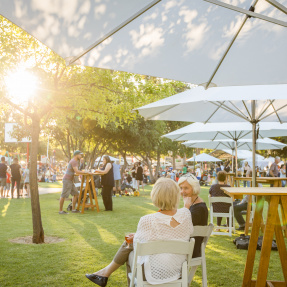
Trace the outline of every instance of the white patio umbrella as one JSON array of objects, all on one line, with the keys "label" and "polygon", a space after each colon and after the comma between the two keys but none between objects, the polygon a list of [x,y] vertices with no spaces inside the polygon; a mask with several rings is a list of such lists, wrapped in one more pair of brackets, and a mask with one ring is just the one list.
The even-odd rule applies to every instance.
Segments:
[{"label": "white patio umbrella", "polygon": [[[234,156],[234,151],[233,151],[230,149],[224,149],[220,150],[215,150],[209,154],[213,156],[214,156],[220,159],[229,159]],[[237,158],[240,159],[252,158],[252,151],[246,150],[238,150],[237,153]],[[263,160],[264,158],[264,157],[258,154],[256,154],[256,157],[258,157]]]},{"label": "white patio umbrella", "polygon": [[76,62],[79,58],[83,65],[105,68],[178,80],[202,85],[206,87],[238,85],[267,84],[278,84],[287,83],[287,57],[286,0],[277,1],[273,0],[235,1],[237,6],[232,5],[215,0],[182,0],[178,1],[166,0],[99,0],[95,1],[87,0],[45,0],[1,0],[0,5],[1,14],[42,42],[65,59],[70,63]]},{"label": "white patio umbrella", "polygon": [[[252,150],[252,140],[250,139],[241,139],[237,141],[237,142],[231,139],[221,139],[223,140],[218,140],[210,141],[206,140],[202,141],[196,140],[192,140],[182,143],[184,145],[191,148],[198,148],[217,149],[230,148],[233,152],[236,148],[242,150]],[[265,139],[258,139],[257,142],[256,149],[259,150],[283,149],[286,145],[282,143],[268,138],[263,138]],[[236,152],[236,174],[237,172],[237,150]],[[232,159],[232,169],[233,167],[233,157]]]},{"label": "white patio umbrella", "polygon": [[[190,140],[209,140],[211,141],[225,139],[230,140],[235,143],[228,145],[228,141],[217,146],[217,149],[230,148],[233,156],[235,152],[235,166],[237,166],[237,160],[238,156],[237,145],[236,143],[240,140],[245,139],[252,139],[252,125],[247,122],[239,122],[237,123],[233,122],[228,123],[194,123],[177,130],[163,136],[175,140],[179,141]],[[259,126],[259,130],[257,134],[258,138],[272,137],[279,136],[287,136],[287,124],[283,124],[271,122],[262,122],[257,126]],[[249,141],[249,147],[244,149],[250,149],[251,144]],[[209,146],[214,146],[213,144],[209,144]],[[268,149],[267,147],[262,149]]]},{"label": "white patio umbrella", "polygon": [[[206,90],[202,87],[193,88],[184,92],[164,99],[145,106],[138,109],[139,113],[147,119],[158,120],[183,121],[209,123],[248,122],[252,124],[253,154],[255,156],[257,132],[256,131],[257,126],[260,127],[261,123],[266,121],[283,123],[287,123],[287,85],[268,85],[264,86],[232,87],[219,87]],[[256,185],[255,169],[253,175],[253,186]],[[274,130],[273,126],[270,130]]]},{"label": "white patio umbrella", "polygon": [[[188,147],[195,148],[218,149],[229,148],[234,151],[236,142],[230,139],[224,139],[222,140],[218,140],[210,141],[206,140],[202,141],[196,140],[192,140],[184,142],[182,144]],[[259,150],[264,150],[283,149],[287,145],[269,138],[265,138],[263,139],[258,139],[257,142],[256,149]],[[237,148],[243,150],[252,150],[252,140],[250,139],[241,139],[237,141]]]},{"label": "white patio umbrella", "polygon": [[[259,166],[257,167],[263,168],[267,166],[268,165],[268,161],[264,160],[266,159],[261,159],[256,156],[255,166],[254,167]],[[249,165],[253,168],[253,161],[252,156],[251,158],[247,158],[242,161],[244,162],[248,162]]]},{"label": "white patio umbrella", "polygon": [[186,161],[204,162],[220,162],[221,160],[209,155],[205,153],[200,153],[202,154],[197,155],[194,157],[187,159]]}]

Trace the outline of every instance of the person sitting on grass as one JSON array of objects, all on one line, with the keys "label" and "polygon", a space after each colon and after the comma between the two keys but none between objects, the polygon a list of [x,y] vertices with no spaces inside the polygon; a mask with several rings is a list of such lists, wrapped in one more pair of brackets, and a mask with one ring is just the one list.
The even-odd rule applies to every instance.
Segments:
[{"label": "person sitting on grass", "polygon": [[[147,215],[142,217],[138,224],[137,230],[135,234],[129,234],[128,242],[144,242],[162,240],[174,240],[189,241],[193,231],[193,227],[189,210],[185,208],[178,209],[180,194],[179,186],[173,180],[165,178],[159,178],[155,184],[151,192],[151,197],[153,204],[160,210],[156,213]],[[185,256],[176,254],[157,254],[140,258],[141,264],[144,264],[144,274],[147,281],[151,284],[157,284],[170,282],[179,279],[181,275],[181,266],[185,260]],[[103,269],[91,274],[86,274],[87,278],[99,286],[107,286],[108,277],[122,265],[127,264],[128,274],[131,270],[133,255],[133,243],[128,244],[124,242],[118,251],[111,263]]]},{"label": "person sitting on grass", "polygon": [[[211,197],[230,197],[226,194],[225,194],[221,187],[230,187],[230,185],[225,184],[227,175],[225,171],[219,171],[217,174],[217,176],[218,184],[215,184],[210,187],[209,193]],[[217,203],[212,203],[213,209],[214,212],[223,213],[229,213],[230,204],[228,203],[223,203],[219,202]],[[221,226],[222,217],[217,217],[217,225],[218,227]],[[229,227],[229,218],[227,218],[227,224]],[[219,231],[219,229],[216,229],[216,231]]]}]

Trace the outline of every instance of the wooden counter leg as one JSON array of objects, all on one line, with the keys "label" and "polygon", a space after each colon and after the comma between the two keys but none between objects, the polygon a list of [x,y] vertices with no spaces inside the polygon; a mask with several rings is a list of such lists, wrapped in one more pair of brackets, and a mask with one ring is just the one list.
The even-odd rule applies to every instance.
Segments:
[{"label": "wooden counter leg", "polygon": [[86,178],[86,184],[84,192],[84,196],[83,200],[81,213],[83,214],[85,209],[86,200],[87,196],[87,192],[89,184],[88,182],[88,178]]},{"label": "wooden counter leg", "polygon": [[249,231],[250,224],[250,220],[252,207],[252,197],[250,194],[249,197],[247,205],[246,219],[245,226],[245,235],[248,235]]},{"label": "wooden counter leg", "polygon": [[92,211],[94,211],[93,196],[93,190],[91,189],[90,182],[90,180],[92,185],[93,181],[93,176],[91,175],[89,175],[88,178],[89,187],[88,188],[89,193],[90,205]]},{"label": "wooden counter leg", "polygon": [[82,193],[84,181],[85,176],[83,174],[82,176],[81,182],[80,193],[78,199],[77,211],[78,209],[79,211],[81,199],[82,197]]},{"label": "wooden counter leg", "polygon": [[91,183],[92,181],[92,188],[94,196],[95,203],[97,211],[98,213],[100,211],[99,208],[97,197],[96,191],[95,188],[94,182],[92,179]]},{"label": "wooden counter leg", "polygon": [[276,222],[275,229],[276,240],[279,254],[282,268],[285,282],[287,285],[287,253],[283,235],[281,227],[281,221],[280,223],[279,213],[277,212]]},{"label": "wooden counter leg", "polygon": [[257,277],[257,282],[256,287],[264,287],[266,286],[267,276],[270,258],[272,243],[273,238],[274,234],[274,230],[276,222],[276,219],[278,212],[279,196],[271,196],[271,197],[268,209],[268,213],[265,228],[262,245],[259,265]]},{"label": "wooden counter leg", "polygon": [[264,203],[262,196],[257,196],[257,200],[255,213],[253,221],[253,226],[252,228],[247,257],[244,273],[242,287],[249,287],[251,286],[251,282],[254,264],[255,254],[256,254],[258,238],[261,224],[262,213],[263,209]]},{"label": "wooden counter leg", "polygon": [[287,196],[281,196],[281,209],[282,217],[283,225],[285,228],[284,232],[285,234],[286,239],[287,237]]}]

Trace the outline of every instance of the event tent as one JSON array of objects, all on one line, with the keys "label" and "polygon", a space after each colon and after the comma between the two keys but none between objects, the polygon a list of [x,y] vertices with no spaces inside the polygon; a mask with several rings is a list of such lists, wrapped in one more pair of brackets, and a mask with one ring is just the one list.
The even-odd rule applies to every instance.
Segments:
[{"label": "event tent", "polygon": [[186,161],[204,162],[220,162],[221,160],[209,155],[205,153],[200,153],[202,154],[197,155],[194,157],[187,159]]}]

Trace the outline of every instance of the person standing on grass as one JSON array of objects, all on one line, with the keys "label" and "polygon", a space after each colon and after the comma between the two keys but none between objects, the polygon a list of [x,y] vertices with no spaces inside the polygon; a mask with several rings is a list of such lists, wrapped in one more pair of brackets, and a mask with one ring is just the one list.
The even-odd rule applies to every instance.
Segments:
[{"label": "person standing on grass", "polygon": [[29,169],[30,165],[28,162],[26,169],[24,171],[24,175],[23,173],[24,179],[24,185],[27,193],[27,197],[30,197],[30,193],[29,178]]},{"label": "person standing on grass", "polygon": [[5,157],[1,157],[0,170],[0,188],[1,198],[3,198],[3,195],[4,189],[6,186],[6,179],[7,165],[5,163]]},{"label": "person standing on grass", "polygon": [[112,193],[114,185],[114,179],[113,166],[109,156],[105,155],[103,158],[103,165],[102,169],[97,169],[94,173],[101,175],[102,190],[102,194],[103,202],[105,207],[105,211],[113,211]]},{"label": "person standing on grass", "polygon": [[114,179],[114,183],[113,192],[115,198],[116,196],[116,194],[118,190],[120,197],[121,195],[121,174],[119,161],[117,159],[117,161],[113,163],[113,171]]},{"label": "person standing on grass", "polygon": [[18,163],[18,158],[14,158],[13,163],[10,167],[11,169],[12,180],[10,181],[12,182],[11,189],[11,198],[13,199],[14,190],[15,184],[16,182],[17,192],[17,199],[19,199],[20,193],[19,195],[20,191],[21,173],[21,167]]},{"label": "person standing on grass", "polygon": [[143,169],[141,165],[141,162],[139,162],[137,168],[136,167],[136,172],[137,188],[139,192],[140,188],[140,185],[142,185],[143,193],[144,191],[143,176]]},{"label": "person standing on grass", "polygon": [[270,167],[269,173],[270,177],[278,177],[279,175],[279,170],[278,165],[280,161],[280,157],[278,156],[276,156],[275,161]]},{"label": "person standing on grass", "polygon": [[72,213],[78,213],[79,211],[75,209],[76,201],[77,203],[79,193],[73,182],[75,173],[80,174],[85,174],[86,172],[79,171],[78,168],[79,162],[83,154],[81,151],[78,150],[74,152],[73,157],[68,164],[66,172],[63,178],[63,187],[61,197],[60,199],[59,214],[69,214],[65,211],[63,211],[63,207],[65,199],[66,198],[68,198],[70,194],[73,196],[72,205]]}]

